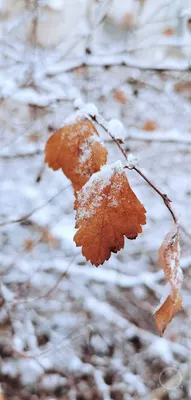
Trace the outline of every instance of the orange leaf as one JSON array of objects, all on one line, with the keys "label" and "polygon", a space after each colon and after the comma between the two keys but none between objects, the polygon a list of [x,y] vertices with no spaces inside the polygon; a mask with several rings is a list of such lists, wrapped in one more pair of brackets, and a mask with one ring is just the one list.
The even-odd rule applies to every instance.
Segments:
[{"label": "orange leaf", "polygon": [[177,93],[182,93],[186,95],[186,93],[189,97],[190,96],[191,90],[191,82],[190,81],[186,81],[182,82],[178,82],[177,84],[175,84],[174,88]]},{"label": "orange leaf", "polygon": [[90,179],[78,193],[75,203],[76,215],[76,228],[79,228],[73,239],[77,246],[82,246],[82,254],[93,264],[97,266],[103,263],[110,258],[112,252],[116,253],[124,247],[124,235],[130,239],[135,239],[138,234],[142,232],[142,225],[146,224],[146,219],[145,215],[146,211],[132,190],[129,184],[121,162],[117,162],[109,166],[102,167],[101,171],[93,175]]},{"label": "orange leaf", "polygon": [[123,17],[121,23],[122,26],[127,28],[132,29],[134,26],[135,28],[135,15],[133,13],[127,12]]},{"label": "orange leaf", "polygon": [[177,227],[176,230],[167,234],[159,250],[159,265],[163,268],[165,276],[168,282],[167,287],[168,291],[166,296],[162,299],[160,304],[158,308],[155,313],[155,319],[158,330],[161,336],[168,325],[176,314],[182,307],[182,300],[179,294],[179,290],[181,286],[183,277],[181,268],[180,267],[180,258],[179,235]]},{"label": "orange leaf", "polygon": [[157,129],[157,125],[155,121],[149,120],[148,120],[144,123],[143,130],[148,131],[155,131]]},{"label": "orange leaf", "polygon": [[88,180],[93,173],[99,171],[102,165],[104,165],[107,161],[107,151],[104,145],[100,141],[99,135],[92,122],[85,118],[83,118],[71,124],[66,125],[60,129],[48,139],[45,149],[45,162],[54,170],[61,168],[64,173],[71,181],[76,192],[82,188],[82,187]]},{"label": "orange leaf", "polygon": [[182,302],[181,298],[178,294],[173,301],[170,295],[167,298],[160,308],[156,311],[155,316],[156,325],[159,332],[161,336],[162,336],[167,326],[171,321],[176,314],[181,310],[182,306]]},{"label": "orange leaf", "polygon": [[26,241],[25,239],[24,247],[25,251],[29,252],[33,250],[35,243],[33,240],[29,239],[27,239]]},{"label": "orange leaf", "polygon": [[2,392],[0,392],[0,400],[5,400],[5,398]]},{"label": "orange leaf", "polygon": [[126,104],[127,103],[127,99],[124,92],[121,90],[115,90],[114,95],[114,99],[120,103],[122,104]]},{"label": "orange leaf", "polygon": [[163,31],[163,33],[165,36],[169,36],[169,37],[174,35],[175,34],[175,30],[171,27],[167,28]]},{"label": "orange leaf", "polygon": [[40,240],[42,243],[46,243],[50,246],[48,247],[54,248],[58,248],[59,246],[59,240],[52,235],[48,228],[44,227],[42,228],[40,228],[41,236]]}]

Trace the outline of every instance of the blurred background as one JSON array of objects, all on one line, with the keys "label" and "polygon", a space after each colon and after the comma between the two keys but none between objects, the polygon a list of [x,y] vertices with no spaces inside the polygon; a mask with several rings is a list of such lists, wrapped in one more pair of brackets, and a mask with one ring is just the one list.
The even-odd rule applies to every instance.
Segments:
[{"label": "blurred background", "polygon": [[[189,0],[154,1],[149,0],[0,0],[0,166],[1,182],[0,205],[0,371],[0,400],[126,400],[137,399],[186,400],[191,398],[191,325],[190,321],[191,289],[190,269],[191,261],[191,178],[191,6]],[[184,306],[182,311],[175,317],[161,339],[157,333],[153,316],[164,290],[164,275],[158,264],[158,249],[166,234],[172,227],[172,219],[159,196],[133,171],[128,171],[128,177],[133,189],[147,210],[147,224],[136,241],[127,241],[124,249],[99,268],[89,265],[73,242],[75,215],[73,208],[74,197],[72,187],[61,171],[54,172],[44,165],[44,147],[48,137],[60,127],[64,120],[73,110],[77,99],[95,104],[106,120],[114,119],[110,125],[120,127],[125,139],[125,149],[136,156],[141,169],[171,200],[180,222],[181,264],[184,274],[182,293]],[[105,134],[104,138],[109,151],[109,161],[122,158],[116,147]]]}]

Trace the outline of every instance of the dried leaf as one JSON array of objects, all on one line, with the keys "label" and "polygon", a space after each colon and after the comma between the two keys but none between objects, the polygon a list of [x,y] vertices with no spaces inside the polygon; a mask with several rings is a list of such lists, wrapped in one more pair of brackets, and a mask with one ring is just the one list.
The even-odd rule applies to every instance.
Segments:
[{"label": "dried leaf", "polygon": [[115,90],[114,95],[114,99],[120,103],[122,104],[126,104],[127,103],[127,99],[125,93],[121,90]]},{"label": "dried leaf", "polygon": [[142,225],[146,224],[146,219],[145,215],[146,211],[132,190],[129,184],[121,162],[119,161],[109,166],[104,166],[99,173],[94,174],[81,190],[78,194],[75,202],[76,216],[76,227],[78,230],[74,237],[74,240],[77,246],[82,246],[82,254],[93,264],[97,266],[103,263],[110,258],[112,252],[116,253],[124,247],[124,235],[130,239],[135,239],[138,234],[142,232]]},{"label": "dried leaf", "polygon": [[155,131],[157,129],[157,125],[155,121],[149,120],[148,120],[144,123],[143,130],[148,131]]},{"label": "dried leaf", "polygon": [[171,27],[167,28],[163,31],[163,33],[164,35],[170,37],[174,35],[175,34],[175,30]]},{"label": "dried leaf", "polygon": [[133,13],[127,12],[123,17],[121,21],[121,25],[123,28],[130,29],[134,28],[136,23],[135,16]]},{"label": "dried leaf", "polygon": [[59,246],[59,240],[52,235],[52,234],[47,227],[44,227],[40,229],[41,235],[40,242],[45,243],[47,243],[50,248],[58,248]]},{"label": "dried leaf", "polygon": [[0,400],[5,400],[5,399],[1,385],[0,383]]},{"label": "dried leaf", "polygon": [[61,168],[64,173],[71,181],[76,192],[82,188],[82,187],[88,180],[93,173],[99,171],[102,165],[106,164],[107,160],[107,151],[104,145],[100,141],[99,135],[92,122],[85,118],[80,120],[79,120],[74,123],[66,125],[51,136],[47,142],[45,149],[45,155],[46,153],[45,162],[54,170]]},{"label": "dried leaf", "polygon": [[182,82],[177,82],[179,83],[175,84],[174,89],[177,93],[180,93],[186,96],[191,96],[191,81],[186,81]]},{"label": "dried leaf", "polygon": [[178,294],[173,301],[170,295],[167,298],[160,308],[156,311],[155,316],[156,325],[160,335],[162,336],[166,328],[176,314],[181,310],[182,306],[182,300],[181,298]]},{"label": "dried leaf", "polygon": [[28,136],[28,140],[29,142],[34,143],[38,142],[40,139],[39,135],[36,134],[32,134]]},{"label": "dried leaf", "polygon": [[168,287],[168,292],[161,301],[159,306],[155,313],[155,319],[158,330],[161,336],[164,332],[164,331],[175,315],[182,307],[182,302],[181,298],[179,294],[179,290],[181,286],[183,277],[182,271],[180,267],[180,256],[179,235],[177,227],[176,230],[167,234],[159,250],[159,265],[163,268],[165,276],[168,282],[167,289]]},{"label": "dried leaf", "polygon": [[35,245],[35,244],[34,240],[28,239],[26,240],[25,241],[24,246],[24,250],[28,252],[32,251]]}]

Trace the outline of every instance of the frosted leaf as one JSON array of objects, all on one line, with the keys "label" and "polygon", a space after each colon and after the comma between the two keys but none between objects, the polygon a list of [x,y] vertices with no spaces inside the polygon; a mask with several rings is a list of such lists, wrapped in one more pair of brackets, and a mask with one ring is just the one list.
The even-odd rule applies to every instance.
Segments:
[{"label": "frosted leaf", "polygon": [[[85,184],[80,192],[78,192],[78,200],[80,204],[80,213],[78,209],[77,222],[79,222],[85,218],[89,218],[96,213],[96,208],[100,207],[102,201],[105,197],[105,193],[102,193],[103,189],[110,184],[112,176],[114,172],[120,173],[123,169],[123,164],[119,160],[114,163],[110,165],[103,166],[99,172],[95,173],[90,177],[89,181]],[[89,208],[87,210],[87,203],[93,195],[95,199],[89,204]],[[111,199],[110,204],[114,203],[115,208],[118,204],[115,199]],[[97,185],[99,185],[99,192],[102,194],[98,194],[97,189]],[[119,190],[119,185],[116,185],[116,190]]]},{"label": "frosted leaf", "polygon": [[157,307],[156,306],[154,314],[155,313],[156,313],[165,302],[170,294],[171,294],[171,287],[169,281],[165,286],[164,290],[159,303]]},{"label": "frosted leaf", "polygon": [[61,168],[64,173],[71,181],[76,192],[82,188],[82,187],[88,180],[93,173],[99,171],[102,165],[106,164],[107,160],[107,150],[102,142],[96,129],[92,122],[79,114],[75,113],[67,119],[68,123],[66,124],[48,139],[45,149],[45,155],[46,153],[45,162],[54,170]]},{"label": "frosted leaf", "polygon": [[146,224],[145,210],[130,187],[121,160],[109,165],[102,167],[100,172],[93,174],[89,180],[77,194],[75,203],[76,215],[76,228],[79,228],[74,238],[77,246],[82,246],[82,254],[93,264],[97,266],[104,263],[104,261],[109,259],[111,252],[115,253],[124,247],[124,236],[130,239],[135,239],[142,230],[142,225]]},{"label": "frosted leaf", "polygon": [[180,254],[179,237],[178,226],[173,231],[167,234],[159,250],[159,265],[163,268],[165,276],[168,282],[163,296],[162,297],[160,304],[155,312],[155,316],[156,324],[160,334],[162,335],[164,331],[172,319],[175,315],[182,307],[182,300],[179,294],[179,291],[182,283],[183,277],[182,271],[180,267]]}]

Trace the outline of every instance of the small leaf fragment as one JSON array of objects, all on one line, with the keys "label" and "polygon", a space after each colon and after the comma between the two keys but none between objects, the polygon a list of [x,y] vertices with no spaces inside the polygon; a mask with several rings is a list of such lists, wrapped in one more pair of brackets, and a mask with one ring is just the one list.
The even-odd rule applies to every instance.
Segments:
[{"label": "small leaf fragment", "polygon": [[163,34],[166,36],[170,37],[174,35],[176,34],[174,33],[176,33],[174,28],[173,27],[169,27],[165,29],[164,28]]},{"label": "small leaf fragment", "polygon": [[151,132],[157,130],[157,123],[155,121],[151,120],[147,120],[147,122],[146,120],[143,126],[143,130],[146,131]]},{"label": "small leaf fragment", "polygon": [[120,90],[115,90],[114,95],[114,99],[118,102],[122,104],[126,104],[127,103],[127,99],[125,94],[124,91]]}]

